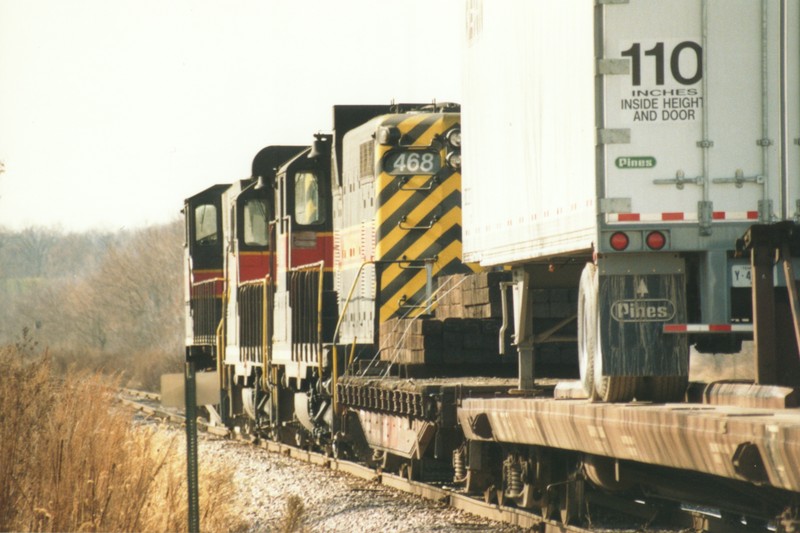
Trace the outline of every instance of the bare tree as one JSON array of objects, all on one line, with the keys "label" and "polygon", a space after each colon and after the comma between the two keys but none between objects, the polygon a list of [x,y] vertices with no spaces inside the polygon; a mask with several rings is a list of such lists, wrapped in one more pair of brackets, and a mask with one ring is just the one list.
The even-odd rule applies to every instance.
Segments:
[{"label": "bare tree", "polygon": [[0,254],[0,290],[4,292],[6,306],[0,312],[5,343],[12,341],[24,327],[30,328],[42,346],[48,347],[53,355],[61,353],[93,360],[93,365],[143,374],[145,368],[151,375],[140,382],[153,381],[164,364],[182,361],[183,306],[182,271],[183,230],[181,222],[114,234],[64,234],[31,229],[18,233],[0,235],[0,240],[16,252]]},{"label": "bare tree", "polygon": [[22,260],[25,270],[28,274],[28,277],[38,277],[42,275],[51,249],[59,239],[59,235],[55,231],[32,228],[27,228],[17,235],[17,252]]}]

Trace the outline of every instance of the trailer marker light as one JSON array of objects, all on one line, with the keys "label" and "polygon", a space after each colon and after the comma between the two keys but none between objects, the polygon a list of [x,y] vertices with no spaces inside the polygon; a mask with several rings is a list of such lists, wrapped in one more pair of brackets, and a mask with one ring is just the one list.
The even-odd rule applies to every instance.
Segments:
[{"label": "trailer marker light", "polygon": [[658,231],[653,231],[648,234],[646,238],[646,243],[648,247],[654,250],[659,250],[663,249],[666,244],[666,237],[662,232]]},{"label": "trailer marker light", "polygon": [[629,243],[629,238],[625,233],[621,232],[617,232],[612,234],[610,238],[610,244],[612,248],[617,251],[623,251],[628,247]]}]

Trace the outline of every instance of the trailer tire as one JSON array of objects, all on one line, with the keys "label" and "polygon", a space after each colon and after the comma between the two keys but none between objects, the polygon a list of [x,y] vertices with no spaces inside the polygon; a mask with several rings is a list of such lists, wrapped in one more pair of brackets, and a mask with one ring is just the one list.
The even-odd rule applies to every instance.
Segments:
[{"label": "trailer tire", "polygon": [[595,361],[595,375],[594,379],[595,387],[595,392],[593,400],[611,403],[622,402],[628,402],[633,400],[639,387],[639,383],[644,378],[633,376],[602,376],[602,359]]},{"label": "trailer tire", "polygon": [[578,340],[579,366],[581,382],[584,389],[592,401],[617,402],[625,402],[633,399],[637,389],[639,378],[627,376],[604,376],[599,328],[599,277],[597,266],[592,263],[587,263],[582,272],[579,285],[578,310]]},{"label": "trailer tire", "polygon": [[592,263],[587,263],[582,272],[579,285],[577,317],[577,347],[578,351],[580,380],[584,390],[591,399],[594,394],[594,362],[596,358],[601,358],[601,354],[598,354],[598,321],[599,317],[598,300],[598,278],[596,265]]}]

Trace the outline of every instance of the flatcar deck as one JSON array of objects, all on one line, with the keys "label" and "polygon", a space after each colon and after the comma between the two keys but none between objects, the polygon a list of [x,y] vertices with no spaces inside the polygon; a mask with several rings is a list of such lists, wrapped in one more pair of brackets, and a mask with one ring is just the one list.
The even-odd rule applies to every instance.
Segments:
[{"label": "flatcar deck", "polygon": [[770,409],[704,404],[654,404],[642,402],[623,404],[592,403],[587,400],[561,400],[521,397],[500,398],[464,398],[458,409],[459,422],[468,439],[543,446],[571,450],[618,459],[689,470],[796,492],[800,491],[800,409]]}]

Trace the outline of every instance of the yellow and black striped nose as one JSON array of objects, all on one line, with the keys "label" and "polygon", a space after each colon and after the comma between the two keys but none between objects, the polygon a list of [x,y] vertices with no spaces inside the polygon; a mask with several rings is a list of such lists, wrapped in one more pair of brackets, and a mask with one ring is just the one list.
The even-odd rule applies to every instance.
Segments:
[{"label": "yellow and black striped nose", "polygon": [[415,316],[431,310],[431,302],[426,301],[431,290],[430,277],[472,271],[461,262],[461,172],[446,162],[453,149],[445,140],[445,133],[458,127],[459,116],[455,114],[423,114],[389,117],[383,125],[397,132],[397,144],[379,145],[376,151],[377,197],[376,225],[377,242],[375,258],[379,261],[379,303],[380,323],[395,317]]}]

